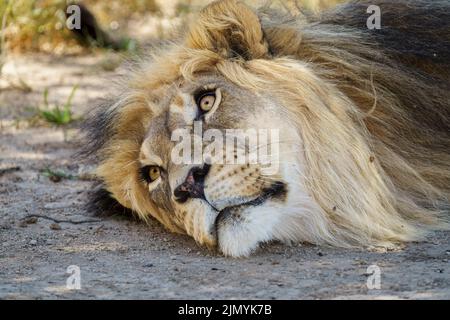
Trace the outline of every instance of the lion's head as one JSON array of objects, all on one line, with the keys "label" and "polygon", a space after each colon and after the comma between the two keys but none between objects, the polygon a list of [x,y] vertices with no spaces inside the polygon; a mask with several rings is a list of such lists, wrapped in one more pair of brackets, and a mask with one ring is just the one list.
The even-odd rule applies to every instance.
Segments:
[{"label": "lion's head", "polygon": [[[261,243],[270,240],[299,241],[346,246],[386,245],[418,238],[422,234],[418,226],[437,223],[436,212],[422,204],[423,199],[439,199],[443,194],[406,155],[399,155],[394,145],[386,143],[391,131],[402,133],[402,128],[390,129],[390,121],[397,120],[387,113],[402,104],[390,95],[388,85],[376,87],[388,73],[385,69],[370,73],[374,66],[364,66],[369,50],[362,59],[354,53],[364,50],[355,44],[354,52],[345,42],[356,43],[360,35],[344,29],[338,31],[343,40],[328,48],[335,53],[320,50],[324,44],[311,39],[312,30],[305,26],[304,33],[300,32],[304,17],[284,25],[274,24],[267,14],[256,12],[237,0],[225,0],[212,3],[201,12],[182,42],[163,49],[132,73],[118,99],[101,109],[90,121],[90,148],[96,149],[99,162],[97,173],[104,187],[115,201],[137,213],[144,221],[152,215],[172,231],[186,233],[200,243],[231,256],[246,256]],[[397,141],[409,152],[412,145],[400,136]],[[329,36],[326,29],[317,27],[323,42]],[[346,74],[342,82],[335,76],[338,70]],[[224,139],[221,144],[210,147],[217,137]],[[234,135],[231,144],[226,143],[231,131]],[[388,127],[380,138],[375,134]],[[411,194],[403,186],[409,182]],[[408,122],[407,114],[400,116]],[[187,145],[192,152],[186,155]],[[403,80],[399,77],[392,85]]]}]

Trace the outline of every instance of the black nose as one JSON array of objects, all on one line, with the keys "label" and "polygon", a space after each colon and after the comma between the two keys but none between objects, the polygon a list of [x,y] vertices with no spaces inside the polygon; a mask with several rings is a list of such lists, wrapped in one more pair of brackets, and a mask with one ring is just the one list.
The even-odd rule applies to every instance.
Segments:
[{"label": "black nose", "polygon": [[180,185],[174,190],[174,195],[177,202],[182,203],[186,202],[189,198],[205,198],[204,191],[204,182],[211,166],[206,164],[202,167],[195,167],[190,170],[184,182]]}]

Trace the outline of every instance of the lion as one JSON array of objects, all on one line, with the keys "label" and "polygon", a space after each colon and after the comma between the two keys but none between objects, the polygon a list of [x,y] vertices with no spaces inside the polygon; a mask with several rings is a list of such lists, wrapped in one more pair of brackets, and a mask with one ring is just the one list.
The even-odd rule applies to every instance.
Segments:
[{"label": "lion", "polygon": [[[293,13],[268,6],[256,10],[239,0],[219,0],[207,5],[177,41],[163,46],[131,68],[119,84],[117,94],[92,111],[82,130],[85,138],[83,154],[95,159],[99,184],[92,193],[91,207],[101,212],[116,210],[133,213],[143,220],[158,219],[169,231],[190,235],[198,244],[231,257],[247,257],[265,242],[300,243],[347,248],[397,248],[408,242],[422,240],[429,232],[449,229],[448,215],[450,187],[450,3],[442,0],[369,0],[353,1],[317,14],[300,11]],[[172,137],[182,129],[186,131],[178,137],[190,138],[189,143],[204,146],[206,132],[226,133],[229,129],[278,132],[278,139],[257,143],[255,148],[276,146],[278,156],[273,161],[274,172],[265,172],[266,164],[258,161],[222,162],[205,157],[193,162],[191,156],[183,157],[186,161],[174,161],[174,150],[180,143]],[[369,5],[377,5],[381,13],[381,28],[367,28]],[[244,138],[236,137],[237,142],[225,152],[234,155],[251,151]]]}]

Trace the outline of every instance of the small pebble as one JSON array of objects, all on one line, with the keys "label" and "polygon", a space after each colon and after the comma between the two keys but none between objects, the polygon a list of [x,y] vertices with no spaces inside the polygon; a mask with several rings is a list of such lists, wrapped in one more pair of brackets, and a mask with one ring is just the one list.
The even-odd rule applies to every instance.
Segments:
[{"label": "small pebble", "polygon": [[35,244],[36,246],[37,242],[36,240],[31,240],[29,243],[29,244],[34,246]]},{"label": "small pebble", "polygon": [[24,221],[28,224],[33,224],[37,223],[38,219],[37,217],[30,217],[28,218]]},{"label": "small pebble", "polygon": [[11,229],[11,226],[9,224],[5,223],[5,224],[0,225],[0,229],[5,229],[6,230]]},{"label": "small pebble", "polygon": [[55,183],[57,183],[61,181],[62,179],[60,176],[52,175],[50,177],[49,175],[49,180]]},{"label": "small pebble", "polygon": [[50,226],[50,229],[55,230],[61,230],[61,226],[60,225],[56,223],[52,223]]}]

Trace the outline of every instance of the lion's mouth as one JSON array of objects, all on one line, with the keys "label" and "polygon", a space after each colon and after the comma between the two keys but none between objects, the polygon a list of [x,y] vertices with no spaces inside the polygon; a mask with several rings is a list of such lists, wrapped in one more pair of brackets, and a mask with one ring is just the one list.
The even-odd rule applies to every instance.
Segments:
[{"label": "lion's mouth", "polygon": [[240,204],[230,206],[220,210],[217,216],[215,221],[216,229],[219,224],[227,219],[239,219],[240,215],[238,214],[244,209],[250,207],[255,207],[264,204],[267,200],[272,199],[284,199],[287,193],[287,188],[285,182],[278,181],[273,183],[270,187],[266,188],[262,191],[261,195],[254,199]]}]

